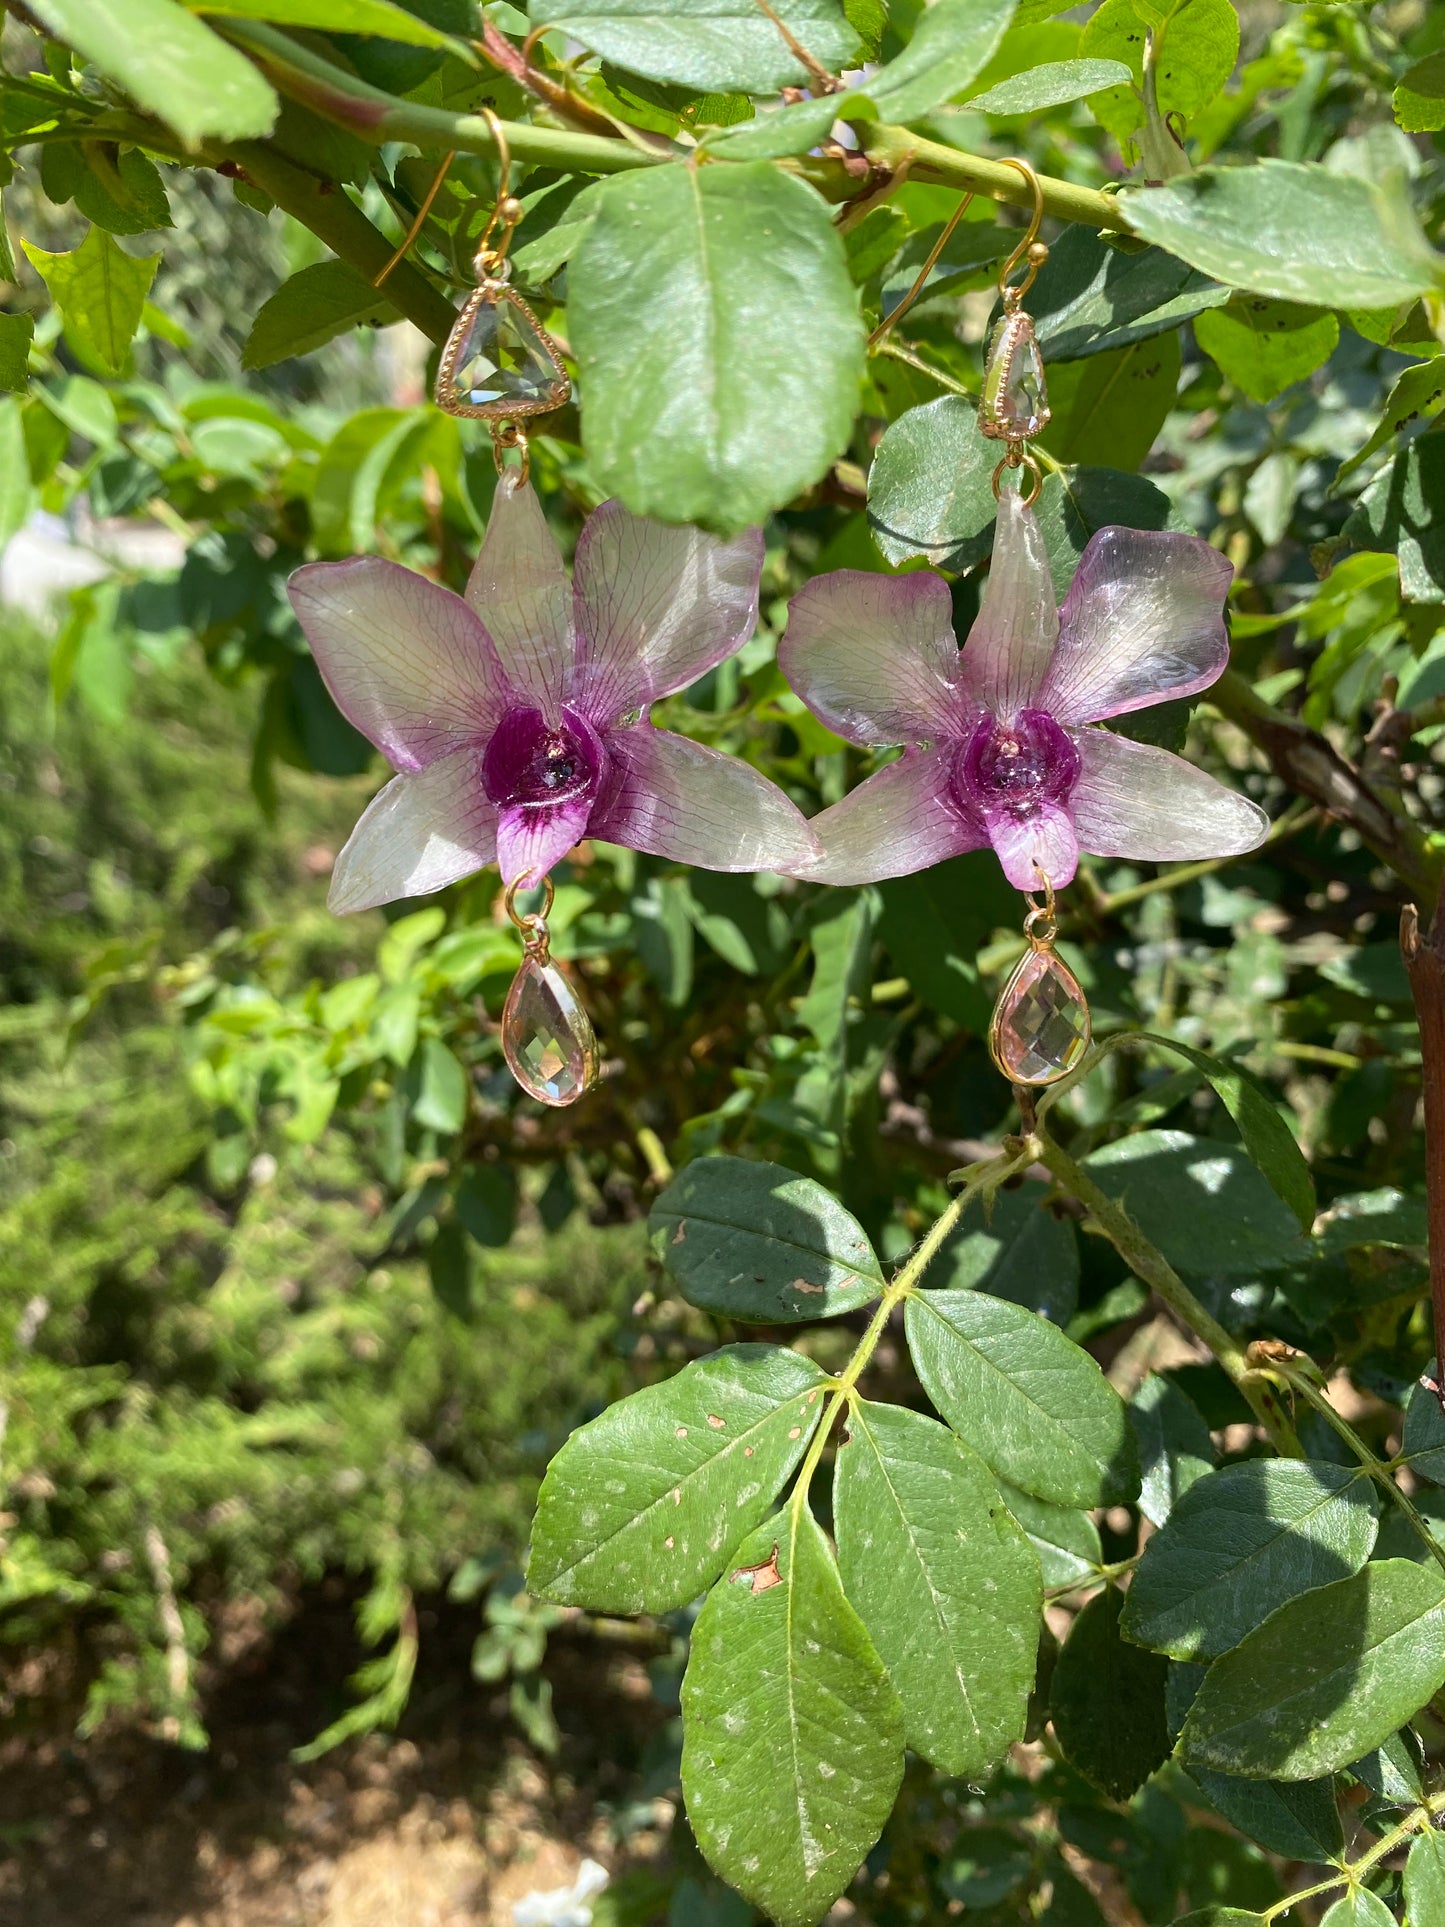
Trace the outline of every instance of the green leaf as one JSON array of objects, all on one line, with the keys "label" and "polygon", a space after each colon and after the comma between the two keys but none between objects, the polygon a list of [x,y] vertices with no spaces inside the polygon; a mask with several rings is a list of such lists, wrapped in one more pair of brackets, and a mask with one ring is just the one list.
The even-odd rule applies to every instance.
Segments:
[{"label": "green leaf", "polygon": [[1128,82],[1130,70],[1120,62],[1112,59],[1079,59],[1045,62],[1002,81],[966,101],[969,109],[996,116],[1030,114],[1086,97],[1102,89]]},{"label": "green leaf", "polygon": [[124,150],[112,166],[101,160],[104,149],[92,148],[87,151],[89,166],[75,188],[75,206],[87,219],[114,234],[135,235],[173,226],[166,189],[154,163],[136,148]]},{"label": "green leaf", "polygon": [[1210,1669],[1186,1721],[1180,1744],[1183,1760],[1250,1777],[1309,1779],[1337,1770],[1384,1741],[1445,1684],[1445,1575],[1433,1561],[1390,1560],[1367,1564],[1358,1574],[1291,1600]]},{"label": "green leaf", "polygon": [[1236,294],[1225,305],[1197,316],[1195,323],[1196,338],[1231,383],[1251,398],[1265,404],[1321,366],[1335,349],[1340,327],[1334,313],[1252,294]]},{"label": "green leaf", "polygon": [[925,1389],[942,1416],[1000,1475],[1035,1496],[1066,1506],[1093,1507],[1137,1492],[1137,1459],[1125,1407],[1095,1361],[1050,1324],[1027,1310],[975,1291],[935,1290],[908,1296],[905,1327],[913,1360]]},{"label": "green leaf", "polygon": [[78,250],[53,255],[23,240],[24,251],[44,281],[61,314],[67,336],[94,355],[113,374],[123,371],[160,258],[159,254],[138,257],[125,253],[108,233],[92,225]]},{"label": "green leaf", "polygon": [[528,1589],[563,1603],[609,1612],[664,1612],[685,1605],[717,1577],[741,1539],[767,1514],[781,1485],[799,1462],[821,1414],[823,1375],[812,1362],[782,1348],[751,1344],[728,1347],[686,1367],[677,1375],[619,1402],[573,1433],[548,1468],[538,1501],[528,1572]]},{"label": "green leaf", "polygon": [[1388,308],[1443,284],[1445,265],[1424,237],[1402,181],[1396,175],[1372,182],[1318,165],[1267,159],[1243,166],[1203,168],[1159,186],[1124,191],[1120,205],[1135,232],[1231,287],[1310,305],[1368,309]]},{"label": "green leaf", "polygon": [[464,44],[392,0],[184,0],[193,11],[211,16],[257,19],[291,27],[309,27],[332,33],[351,33],[380,36],[405,44],[461,51]]},{"label": "green leaf", "polygon": [[689,1163],[657,1199],[648,1220],[665,1266],[689,1302],[711,1311],[758,1322],[793,1322],[835,1316],[868,1303],[883,1291],[883,1274],[866,1234],[853,1216],[819,1184],[777,1164],[713,1155]]},{"label": "green leaf", "polygon": [[1075,361],[1055,365],[1047,375],[1052,418],[1041,440],[1059,462],[1076,465],[1108,463],[1118,469],[1135,469],[1144,461],[1174,403],[1182,364],[1178,332],[1143,339]]},{"label": "green leaf", "polygon": [[1005,1481],[997,1481],[1006,1506],[1028,1538],[1039,1558],[1043,1584],[1047,1588],[1059,1587],[1095,1574],[1103,1561],[1098,1529],[1088,1512],[1051,1504],[1033,1497]]},{"label": "green leaf", "polygon": [[1340,465],[1335,478],[1335,488],[1347,476],[1361,466],[1390,441],[1414,423],[1430,420],[1445,408],[1445,359],[1436,358],[1405,368],[1398,376],[1391,390],[1381,419],[1362,448]]},{"label": "green leaf", "polygon": [[197,147],[207,136],[230,141],[269,134],[278,113],[277,95],[256,67],[241,53],[173,0],[33,0],[30,10],[38,21],[121,87],[142,107],[174,129],[188,147]]},{"label": "green leaf", "polygon": [[886,429],[875,453],[868,478],[868,519],[877,547],[891,564],[921,555],[936,566],[966,570],[987,555],[997,508],[990,481],[998,459],[996,448],[979,433],[976,404],[962,397],[949,396],[907,411]]},{"label": "green leaf", "polygon": [[1279,1112],[1268,1091],[1245,1068],[1156,1033],[1140,1033],[1145,1040],[1186,1059],[1207,1078],[1239,1130],[1244,1146],[1279,1198],[1292,1211],[1304,1231],[1309,1231],[1315,1220],[1317,1205],[1312,1173],[1292,1129]]},{"label": "green leaf", "polygon": [[34,333],[34,318],[28,313],[0,314],[0,390],[10,393],[23,393],[28,386],[28,356]]},{"label": "green leaf", "polygon": [[840,1570],[846,1592],[867,1626],[902,1703],[907,1744],[947,1774],[979,1778],[992,1770],[1023,1733],[1036,1660],[1042,1599],[1039,1559],[1007,1510],[987,1467],[960,1439],[930,1418],[899,1406],[853,1402],[846,1441],[839,1449],[833,1498]]},{"label": "green leaf", "polygon": [[[844,249],[823,201],[800,180],[761,162],[734,166],[654,168],[607,182],[596,219],[569,266],[569,320],[587,404],[584,414],[587,454],[595,482],[639,514],[700,523],[728,534],[757,523],[821,476],[846,444],[861,393],[864,335]],[[798,353],[799,317],[808,322],[808,353]]]},{"label": "green leaf", "polygon": [[1055,1667],[1050,1694],[1050,1715],[1058,1741],[1067,1760],[1094,1785],[1114,1799],[1129,1799],[1170,1754],[1165,1707],[1166,1661],[1126,1644],[1119,1636],[1120,1593],[1108,1585],[1076,1617]]},{"label": "green leaf", "polygon": [[1215,1457],[1213,1442],[1206,1422],[1186,1394],[1169,1378],[1153,1372],[1138,1389],[1128,1409],[1139,1451],[1141,1470],[1140,1510],[1156,1526],[1162,1527],[1185,1492],[1213,1469]]},{"label": "green leaf", "polygon": [[980,980],[976,956],[995,928],[1013,920],[1015,898],[990,852],[971,852],[910,876],[886,880],[880,885],[884,908],[880,932],[896,967],[907,974],[911,988],[934,1010],[981,1034],[987,1028],[993,997]]},{"label": "green leaf", "polygon": [[1357,1887],[1351,1889],[1328,1909],[1321,1921],[1321,1927],[1395,1927],[1394,1915],[1379,1897],[1365,1888]]},{"label": "green leaf", "polygon": [[1120,1202],[1145,1236],[1179,1269],[1194,1275],[1239,1276],[1306,1258],[1308,1251],[1296,1218],[1240,1147],[1171,1130],[1150,1130],[1121,1139],[1090,1154],[1084,1166],[1105,1191]]},{"label": "green leaf", "polygon": [[1229,298],[1229,291],[1161,249],[1109,240],[1080,224],[1060,235],[1031,290],[1028,305],[1051,377],[1056,363],[1120,347],[1163,331]]},{"label": "green leaf", "polygon": [[1324,1462],[1250,1460],[1228,1465],[1198,1480],[1179,1499],[1165,1525],[1149,1539],[1130,1586],[1122,1626],[1128,1639],[1183,1660],[1227,1653],[1281,1605],[1357,1571],[1369,1557],[1378,1524],[1378,1501],[1371,1482],[1357,1470]]},{"label": "green leaf", "polygon": [[455,1055],[439,1038],[430,1037],[423,1040],[414,1068],[417,1081],[411,1112],[413,1120],[424,1127],[445,1134],[459,1132],[466,1117],[468,1086],[466,1071]]},{"label": "green leaf", "polygon": [[702,144],[709,153],[721,153],[731,160],[773,160],[802,153],[824,141],[838,116],[839,97],[830,95],[817,98],[807,98],[759,113],[754,119],[710,132]]},{"label": "green leaf", "polygon": [[1219,1906],[1192,1912],[1174,1922],[1174,1927],[1267,1927],[1266,1916],[1228,1906]]},{"label": "green leaf", "polygon": [[737,1566],[712,1590],[695,1624],[682,1694],[684,1725],[682,1780],[688,1818],[704,1854],[717,1873],[782,1927],[813,1927],[849,1883],[884,1826],[903,1776],[903,1724],[898,1699],[866,1630],[846,1598],[823,1534],[806,1508],[792,1507],[754,1532],[733,1556]]},{"label": "green leaf", "polygon": [[1418,1381],[1411,1389],[1405,1412],[1402,1442],[1402,1452],[1414,1474],[1438,1484],[1445,1484],[1445,1418],[1438,1396]]},{"label": "green leaf", "polygon": [[517,1198],[515,1174],[508,1165],[480,1163],[472,1166],[463,1174],[454,1193],[454,1207],[457,1217],[473,1240],[484,1247],[503,1248],[509,1244],[515,1227]]},{"label": "green leaf", "polygon": [[1239,18],[1230,0],[1166,0],[1159,5],[1150,0],[1106,0],[1086,24],[1079,48],[1084,56],[1110,58],[1126,64],[1135,84],[1112,89],[1090,101],[1094,115],[1119,141],[1129,138],[1144,122],[1144,106],[1135,85],[1142,86],[1145,25],[1155,29],[1157,98],[1160,116],[1180,118],[1187,127],[1220,91],[1234,70],[1239,48]]},{"label": "green leaf", "polygon": [[1410,1848],[1403,1879],[1407,1927],[1430,1927],[1430,1922],[1445,1921],[1445,1837],[1431,1828],[1419,1834]]},{"label": "green leaf", "polygon": [[347,263],[333,259],[310,264],[286,280],[257,312],[243,349],[242,366],[247,369],[266,368],[292,357],[308,353],[356,325],[394,314],[389,299]]},{"label": "green leaf", "polygon": [[1190,1775],[1211,1805],[1234,1826],[1269,1851],[1305,1863],[1327,1863],[1338,1859],[1343,1849],[1343,1833],[1333,1779],[1286,1782],[1247,1780],[1194,1766]]},{"label": "green leaf", "polygon": [[917,16],[911,39],[901,54],[871,75],[853,93],[870,100],[882,120],[905,125],[960,93],[988,63],[1011,20],[1017,0],[936,0]]},{"label": "green leaf", "polygon": [[1408,132],[1435,131],[1445,128],[1445,52],[1435,52],[1410,67],[1396,87],[1393,98],[1395,117],[1400,126]]},{"label": "green leaf", "polygon": [[1423,1747],[1412,1727],[1405,1726],[1390,1736],[1379,1746],[1349,1765],[1348,1772],[1384,1803],[1409,1808],[1422,1803],[1425,1797],[1423,1774],[1425,1763]]},{"label": "green leaf", "polygon": [[33,494],[24,433],[22,404],[12,396],[0,399],[0,549],[24,526],[31,509]]},{"label": "green leaf", "polygon": [[[777,24],[750,0],[559,0],[530,0],[529,13],[534,25],[551,27],[633,74],[702,92],[768,94],[809,79],[808,69],[794,56]],[[791,34],[831,71],[839,71],[857,50],[859,38],[835,0],[778,0],[772,10]]]},{"label": "green leaf", "polygon": [[1411,601],[1437,604],[1445,600],[1445,435],[1427,434],[1416,439],[1368,486],[1345,526],[1344,534],[1361,548],[1397,552],[1402,593]]},{"label": "green leaf", "polygon": [[1049,1186],[1028,1181],[1017,1188],[994,1192],[987,1221],[966,1220],[941,1246],[931,1274],[936,1283],[959,1289],[979,1289],[1037,1312],[1059,1327],[1066,1326],[1076,1310],[1080,1266],[1077,1237],[1071,1219],[1056,1216],[1047,1206]]}]

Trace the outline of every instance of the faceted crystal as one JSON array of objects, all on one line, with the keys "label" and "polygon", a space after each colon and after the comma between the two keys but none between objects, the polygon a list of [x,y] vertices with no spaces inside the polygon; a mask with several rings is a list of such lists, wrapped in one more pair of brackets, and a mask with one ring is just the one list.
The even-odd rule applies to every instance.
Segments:
[{"label": "faceted crystal", "polygon": [[1005,315],[995,327],[986,358],[980,412],[981,432],[995,439],[1020,440],[1039,435],[1050,419],[1043,365],[1030,317],[1019,310]]},{"label": "faceted crystal", "polygon": [[436,391],[437,405],[450,412],[498,417],[539,413],[560,406],[568,395],[569,383],[543,331],[521,299],[499,283],[490,283],[470,296],[459,315],[440,362]]},{"label": "faceted crystal", "polygon": [[554,965],[527,955],[513,981],[504,1006],[501,1030],[503,1049],[509,1068],[523,1089],[543,1103],[559,1108],[581,1097],[596,1077],[597,1047],[591,1020],[564,974]]},{"label": "faceted crystal", "polygon": [[1085,996],[1075,976],[1050,948],[1029,949],[1012,974],[995,1005],[989,1043],[998,1066],[1012,1082],[1025,1085],[1052,1084],[1076,1067],[1088,1046],[1092,1029]]}]

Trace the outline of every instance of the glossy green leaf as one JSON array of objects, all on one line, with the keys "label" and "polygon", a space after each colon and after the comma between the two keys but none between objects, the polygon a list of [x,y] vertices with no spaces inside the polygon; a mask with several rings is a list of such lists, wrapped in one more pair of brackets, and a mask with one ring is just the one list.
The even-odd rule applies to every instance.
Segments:
[{"label": "glossy green leaf", "polygon": [[1000,82],[967,100],[970,108],[996,117],[1035,113],[1094,94],[1100,90],[1127,82],[1130,70],[1120,62],[1112,59],[1077,59],[1043,63]]},{"label": "glossy green leaf", "polygon": [[876,544],[886,559],[895,564],[920,555],[935,565],[955,570],[967,569],[987,555],[997,508],[990,481],[998,460],[997,449],[979,433],[976,405],[961,397],[948,396],[905,412],[886,430],[873,457],[868,486],[868,519]]},{"label": "glossy green leaf", "polygon": [[1144,123],[1144,107],[1137,88],[1141,86],[1145,25],[1154,26],[1157,52],[1156,79],[1159,113],[1183,121],[1185,129],[1221,90],[1234,69],[1239,47],[1239,17],[1229,0],[1164,0],[1163,4],[1136,5],[1136,0],[1105,0],[1086,25],[1079,49],[1085,57],[1114,59],[1126,65],[1134,84],[1114,88],[1090,101],[1093,114],[1119,141],[1128,138]]},{"label": "glossy green leaf", "polygon": [[1336,1770],[1379,1744],[1423,1706],[1445,1682],[1445,1574],[1435,1562],[1389,1560],[1367,1564],[1358,1574],[1293,1599],[1211,1667],[1185,1724],[1179,1748],[1185,1761],[1251,1777],[1311,1779]]},{"label": "glossy green leaf", "polygon": [[86,218],[114,234],[135,235],[173,226],[167,193],[155,164],[136,148],[121,151],[112,164],[108,155],[102,161],[99,150],[88,150],[89,167],[75,189],[75,206]]},{"label": "glossy green leaf", "polygon": [[1343,1850],[1343,1829],[1332,1779],[1286,1782],[1242,1779],[1194,1766],[1190,1775],[1216,1812],[1268,1851],[1306,1863],[1327,1863],[1337,1858]]},{"label": "glossy green leaf", "polygon": [[1226,1653],[1277,1609],[1297,1596],[1355,1573],[1369,1556],[1378,1526],[1378,1502],[1371,1481],[1356,1470],[1327,1462],[1247,1460],[1224,1467],[1195,1482],[1176,1502],[1167,1523],[1149,1539],[1127,1595],[1122,1628],[1129,1639],[1182,1660]]},{"label": "glossy green leaf", "polygon": [[1071,465],[1110,465],[1119,469],[1136,469],[1145,459],[1174,403],[1181,367],[1181,349],[1177,332],[1158,335],[1053,367],[1047,375],[1052,418],[1041,440],[1044,447],[1059,461]]},{"label": "glossy green leaf", "polygon": [[1400,180],[1393,177],[1374,182],[1316,165],[1268,159],[1244,166],[1203,168],[1161,186],[1125,190],[1120,202],[1135,232],[1228,286],[1314,306],[1385,308],[1445,283],[1445,261],[1429,247]]},{"label": "glossy green leaf", "polygon": [[11,395],[0,399],[0,548],[24,526],[34,500],[24,434],[22,404]]},{"label": "glossy green leaf", "polygon": [[968,852],[910,876],[885,880],[880,886],[884,909],[879,932],[895,967],[930,1008],[978,1033],[986,1030],[994,995],[980,980],[976,958],[995,928],[1012,920],[1016,899],[990,852]]},{"label": "glossy green leaf", "polygon": [[849,1412],[847,1441],[839,1449],[833,1496],[839,1565],[847,1595],[862,1617],[900,1697],[908,1746],[949,1775],[986,1776],[1022,1735],[1036,1660],[1042,1599],[1039,1559],[1007,1509],[987,1466],[953,1433],[930,1418],[902,1407],[856,1401]]},{"label": "glossy green leaf", "polygon": [[1404,1726],[1358,1760],[1350,1763],[1347,1771],[1381,1801],[1400,1807],[1410,1807],[1420,1804],[1425,1797],[1424,1778],[1425,1757],[1422,1744],[1412,1727]]},{"label": "glossy green leaf", "polygon": [[802,153],[826,140],[838,114],[838,96],[829,95],[818,98],[808,97],[756,115],[754,119],[711,131],[702,143],[708,152],[724,154],[730,160],[772,160]]},{"label": "glossy green leaf", "polygon": [[[1438,1484],[1445,1484],[1445,1417],[1438,1395],[1418,1381],[1411,1389],[1406,1405],[1401,1449],[1414,1474]],[[1433,1360],[1429,1375],[1434,1377],[1436,1368]]]},{"label": "glossy green leaf", "polygon": [[1059,1505],[1091,1507],[1137,1492],[1137,1458],[1125,1407],[1094,1360],[1053,1326],[1030,1311],[976,1291],[936,1290],[913,1293],[907,1300],[906,1329],[913,1360],[925,1389],[944,1418],[998,1473],[1027,1492]]},{"label": "glossy green leaf", "polygon": [[1135,1134],[1100,1148],[1084,1161],[1089,1174],[1112,1197],[1119,1201],[1142,1231],[1178,1269],[1197,1275],[1238,1276],[1305,1258],[1309,1250],[1294,1215],[1240,1147],[1171,1130],[1153,1130]]},{"label": "glossy green leaf", "polygon": [[689,1302],[718,1313],[759,1322],[794,1322],[832,1316],[860,1307],[879,1295],[885,1283],[879,1263],[861,1226],[821,1184],[775,1164],[726,1156],[699,1158],[686,1166],[656,1200],[649,1221],[665,1266]]},{"label": "glossy green leaf", "polygon": [[379,36],[414,46],[457,49],[465,45],[393,0],[184,0],[193,11],[215,17],[257,19],[288,27],[316,28],[325,31]]},{"label": "glossy green leaf", "polygon": [[717,1577],[740,1540],[766,1515],[782,1484],[800,1460],[821,1414],[823,1375],[812,1362],[780,1347],[742,1345],[725,1348],[614,1405],[572,1435],[546,1471],[534,1524],[527,1583],[534,1593],[599,1611],[663,1612],[685,1605]]},{"label": "glossy green leaf", "polygon": [[45,282],[61,314],[66,333],[79,347],[90,350],[108,370],[118,373],[124,368],[160,258],[158,254],[137,257],[127,253],[102,229],[92,226],[78,249],[68,253],[49,253],[27,241],[21,242],[30,261]]},{"label": "glossy green leaf", "polygon": [[919,14],[907,47],[853,91],[871,101],[880,119],[899,124],[910,123],[964,90],[991,58],[1013,15],[1016,0],[937,0]]},{"label": "glossy green leaf", "polygon": [[1129,1799],[1170,1754],[1170,1742],[1165,1713],[1166,1661],[1127,1644],[1119,1634],[1120,1593],[1108,1585],[1076,1617],[1055,1667],[1050,1694],[1050,1715],[1059,1744],[1070,1764],[1113,1799]]},{"label": "glossy green leaf", "polygon": [[1403,1878],[1407,1927],[1430,1927],[1433,1922],[1445,1922],[1445,1838],[1432,1828],[1421,1832],[1410,1847]]},{"label": "glossy green leaf", "polygon": [[1038,1554],[1044,1588],[1061,1587],[1094,1575],[1103,1562],[1099,1531],[1088,1511],[1051,1504],[1024,1492],[1004,1480],[997,1481],[1006,1505]]},{"label": "glossy green leaf", "polygon": [[1161,249],[1106,238],[1081,224],[1066,229],[1055,243],[1030,293],[1028,305],[1047,367],[1052,372],[1058,362],[1121,347],[1159,333],[1229,298],[1229,291]]},{"label": "glossy green leaf", "polygon": [[24,393],[29,380],[28,358],[34,332],[34,318],[28,313],[0,314],[0,390],[12,393]]},{"label": "glossy green leaf", "polygon": [[1199,315],[1195,322],[1196,338],[1230,382],[1255,401],[1268,402],[1321,366],[1335,349],[1339,335],[1338,319],[1326,309],[1304,307],[1259,295],[1236,293],[1226,305]]},{"label": "glossy green leaf", "polygon": [[1445,128],[1445,51],[1428,55],[1408,69],[1396,87],[1393,97],[1395,116],[1400,126],[1408,132],[1435,131]]},{"label": "glossy green leaf", "polygon": [[1214,1467],[1215,1455],[1209,1428],[1189,1397],[1169,1378],[1153,1372],[1138,1389],[1128,1408],[1139,1451],[1141,1470],[1140,1510],[1156,1526],[1164,1526],[1183,1494]]},{"label": "glossy green leaf", "polygon": [[1435,358],[1404,368],[1397,377],[1388,397],[1382,417],[1361,449],[1341,464],[1335,479],[1336,485],[1365,463],[1389,442],[1417,422],[1429,422],[1445,408],[1445,358]]},{"label": "glossy green leaf", "polygon": [[1395,1927],[1395,1918],[1382,1899],[1362,1886],[1351,1889],[1329,1907],[1321,1920],[1321,1927]]},{"label": "glossy green leaf", "polygon": [[315,349],[362,322],[395,316],[388,298],[346,262],[334,259],[308,265],[286,280],[257,312],[243,349],[242,366],[248,369],[264,368]]},{"label": "glossy green leaf", "polygon": [[712,1867],[781,1927],[815,1927],[875,1842],[893,1805],[903,1772],[903,1722],[898,1697],[860,1619],[847,1601],[824,1536],[806,1508],[791,1508],[758,1529],[732,1556],[731,1569],[710,1594],[694,1627],[682,1695],[684,1726],[682,1778],[688,1820]]},{"label": "glossy green leaf", "polygon": [[278,111],[277,95],[258,69],[242,54],[174,0],[33,0],[30,10],[34,17],[171,128],[192,148],[208,137],[230,140],[257,137],[270,132]]},{"label": "glossy green leaf", "polygon": [[1416,439],[1368,486],[1345,527],[1345,534],[1362,548],[1397,552],[1402,594],[1414,602],[1439,603],[1445,600],[1445,436],[1430,433]]},{"label": "glossy green leaf", "polygon": [[[864,335],[844,250],[824,202],[802,182],[762,162],[723,167],[659,167],[608,182],[594,222],[569,266],[569,322],[587,401],[584,432],[592,475],[636,513],[699,523],[729,533],[756,523],[821,476],[846,443],[859,401]],[[808,353],[798,354],[799,317],[808,320]]]},{"label": "glossy green leaf", "polygon": [[1264,1915],[1228,1906],[1221,1906],[1195,1911],[1175,1921],[1174,1927],[1268,1927]]},{"label": "glossy green leaf", "polygon": [[[791,51],[777,24],[749,0],[530,0],[528,11],[535,26],[550,26],[632,74],[704,92],[776,93],[782,86],[807,82],[809,72]],[[858,37],[836,0],[779,0],[773,10],[794,37],[832,72],[844,67],[858,48]]]},{"label": "glossy green leaf", "polygon": [[1080,1266],[1077,1235],[1071,1218],[1056,1215],[1047,1205],[1049,1186],[1032,1181],[993,1193],[988,1218],[977,1212],[967,1217],[941,1247],[929,1275],[933,1285],[980,1290],[1038,1312],[1056,1325],[1065,1328],[1076,1310]]}]

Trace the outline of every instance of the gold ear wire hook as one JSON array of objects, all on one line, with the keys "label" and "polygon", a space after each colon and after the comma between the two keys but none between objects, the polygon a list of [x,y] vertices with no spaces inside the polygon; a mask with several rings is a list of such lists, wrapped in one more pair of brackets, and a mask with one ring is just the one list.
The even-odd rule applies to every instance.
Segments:
[{"label": "gold ear wire hook", "polygon": [[952,235],[974,197],[974,191],[969,189],[950,216],[909,290],[869,336],[866,347],[870,353],[913,305]]},{"label": "gold ear wire hook", "polygon": [[374,279],[373,284],[379,289],[413,246],[428,216],[449,171],[456,158],[456,150],[451,150],[445,156],[433,179],[403,240]]},{"label": "gold ear wire hook", "polygon": [[[474,265],[479,278],[501,278],[512,234],[523,213],[522,205],[510,192],[511,156],[503,126],[493,110],[484,104],[479,110],[493,137],[498,155],[499,175],[496,204],[484,230],[474,256]],[[500,222],[502,230],[497,245],[492,246],[492,237]]]},{"label": "gold ear wire hook", "polygon": [[[1011,309],[1017,306],[1032,286],[1039,268],[1048,259],[1048,247],[1037,239],[1044,211],[1042,186],[1036,173],[1028,162],[1011,156],[1004,163],[1020,172],[1030,187],[1034,204],[1032,217],[1024,235],[1002,267],[998,279],[1000,297],[1005,307]],[[1010,275],[1026,257],[1028,265],[1024,277],[1018,284],[1010,284]]]}]

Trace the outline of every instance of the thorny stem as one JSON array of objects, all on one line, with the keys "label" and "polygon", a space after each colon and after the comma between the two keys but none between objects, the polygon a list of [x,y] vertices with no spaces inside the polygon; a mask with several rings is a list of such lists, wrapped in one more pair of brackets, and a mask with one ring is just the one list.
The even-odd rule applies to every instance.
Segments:
[{"label": "thorny stem", "polygon": [[1401,1846],[1414,1834],[1433,1824],[1435,1816],[1445,1811],[1445,1793],[1428,1798],[1356,1860],[1341,1867],[1338,1873],[1313,1886],[1290,1895],[1264,1909],[1259,1918],[1266,1924],[1287,1913],[1300,1902],[1331,1892],[1341,1886],[1358,1887],[1362,1877]]},{"label": "thorny stem", "polygon": [[790,1502],[795,1516],[806,1503],[810,1482],[823,1453],[837,1415],[849,1401],[859,1378],[869,1363],[895,1308],[910,1292],[956,1226],[970,1202],[981,1190],[994,1188],[1033,1161],[1033,1152],[1024,1144],[972,1168],[965,1185],[952,1200],[886,1288],[877,1309],[845,1370],[833,1382],[829,1401],[804,1460]]},{"label": "thorny stem", "polygon": [[1135,1275],[1154,1290],[1184,1324],[1204,1342],[1239,1389],[1281,1456],[1302,1457],[1302,1450],[1286,1412],[1252,1366],[1243,1347],[1219,1324],[1117,1202],[1107,1196],[1042,1128],[1025,1144],[1030,1161],[1042,1162],[1067,1193],[1083,1205]]}]

